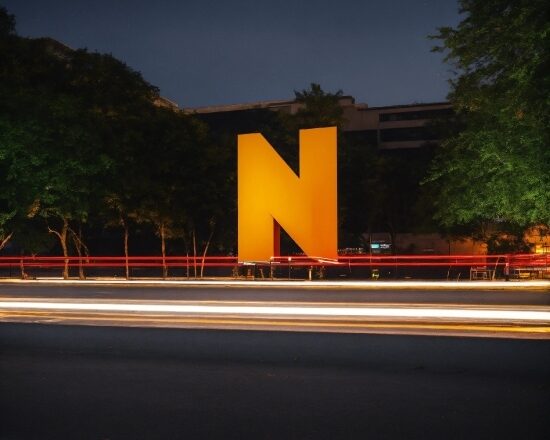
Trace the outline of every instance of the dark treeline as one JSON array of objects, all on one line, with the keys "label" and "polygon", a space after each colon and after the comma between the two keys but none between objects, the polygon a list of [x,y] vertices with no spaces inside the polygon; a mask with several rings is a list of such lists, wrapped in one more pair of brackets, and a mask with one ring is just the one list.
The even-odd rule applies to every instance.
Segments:
[{"label": "dark treeline", "polygon": [[232,202],[226,197],[231,176],[224,172],[228,163],[223,151],[213,143],[204,124],[194,118],[158,105],[158,89],[146,82],[139,74],[112,56],[69,49],[51,39],[26,39],[15,35],[14,18],[0,9],[0,200],[0,246],[22,254],[59,253],[63,255],[105,252],[126,255],[136,234],[136,250],[151,252],[149,235],[158,237],[157,250],[165,256],[168,240],[179,240],[179,248],[195,254],[204,252],[213,233],[217,229],[220,244],[226,242],[222,223]]}]

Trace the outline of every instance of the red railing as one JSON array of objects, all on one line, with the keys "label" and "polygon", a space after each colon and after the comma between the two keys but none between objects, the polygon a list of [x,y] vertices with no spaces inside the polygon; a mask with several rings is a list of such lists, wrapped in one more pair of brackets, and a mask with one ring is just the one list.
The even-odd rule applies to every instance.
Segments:
[{"label": "red railing", "polygon": [[530,267],[535,268],[550,268],[550,254],[465,255],[380,255],[356,254],[354,255],[340,255],[337,260],[294,255],[274,257],[266,261],[239,261],[237,257],[231,256],[203,256],[168,256],[163,259],[161,256],[133,256],[126,258],[122,256],[93,256],[85,257],[71,256],[66,258],[61,256],[14,256],[0,257],[0,268],[19,266],[27,268],[62,268],[66,263],[70,267],[101,268],[124,268],[127,262],[128,266],[134,268],[160,268],[165,267],[172,268],[201,267],[209,268],[216,267],[232,267],[252,265],[291,267],[416,267],[491,267],[495,268],[508,266],[512,268]]},{"label": "red railing", "polygon": [[[66,260],[68,267],[103,268],[124,268],[126,265],[126,258],[117,256],[82,257],[74,256],[67,257],[51,256],[37,256],[33,257],[25,256],[23,257],[0,257],[0,267],[10,267],[23,265],[26,268],[59,268],[64,267]],[[203,257],[169,256],[164,259],[160,256],[133,256],[128,258],[128,266],[134,268],[161,268],[165,266],[171,268],[193,266],[201,266],[203,262]],[[237,263],[237,259],[233,257],[219,256],[221,257],[204,257],[204,267],[234,267]]]}]

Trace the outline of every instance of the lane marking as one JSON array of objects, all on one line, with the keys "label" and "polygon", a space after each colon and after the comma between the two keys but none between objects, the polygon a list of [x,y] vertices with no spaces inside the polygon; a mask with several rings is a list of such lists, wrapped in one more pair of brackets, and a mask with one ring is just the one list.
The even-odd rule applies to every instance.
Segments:
[{"label": "lane marking", "polygon": [[103,302],[91,303],[28,301],[0,301],[0,310],[49,310],[123,312],[142,312],[188,314],[205,314],[222,315],[307,316],[356,317],[430,318],[449,319],[523,321],[536,321],[550,323],[550,310],[527,310],[469,309],[447,308],[442,307],[432,308],[421,307],[407,308],[385,307],[322,307],[312,306],[308,307],[298,306],[238,306],[177,304],[111,303]]}]

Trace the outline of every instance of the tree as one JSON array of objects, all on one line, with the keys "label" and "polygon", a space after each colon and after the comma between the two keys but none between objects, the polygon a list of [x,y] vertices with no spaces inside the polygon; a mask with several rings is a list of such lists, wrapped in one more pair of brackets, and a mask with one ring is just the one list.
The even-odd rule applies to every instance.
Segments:
[{"label": "tree", "polygon": [[[68,257],[68,239],[71,220],[84,221],[91,188],[84,175],[95,174],[99,165],[92,158],[102,156],[92,154],[96,143],[94,118],[88,116],[80,98],[69,91],[71,70],[67,67],[67,55],[58,51],[46,40],[30,40],[16,36],[13,31],[2,37],[2,61],[0,75],[0,167],[2,171],[2,197],[13,221],[20,222],[40,216],[53,221],[47,227],[59,240],[64,256]],[[66,257],[63,275],[68,277],[68,261]]]},{"label": "tree", "polygon": [[135,150],[135,139],[142,137],[142,124],[155,108],[153,102],[159,91],[142,79],[141,75],[111,56],[72,50],[55,41],[47,39],[25,39],[14,34],[13,20],[1,9],[0,14],[0,43],[3,55],[0,62],[0,205],[0,226],[3,242],[13,235],[14,222],[38,218],[45,219],[48,231],[57,238],[65,260],[63,276],[68,277],[68,258],[71,240],[79,256],[87,250],[81,231],[91,216],[96,214],[107,193],[106,183],[113,165],[114,152],[122,151],[131,156],[133,151],[125,146],[132,145]]},{"label": "tree", "polygon": [[13,231],[9,229],[8,221],[12,218],[13,214],[8,212],[0,212],[0,251],[7,245],[13,235]]},{"label": "tree", "polygon": [[[10,223],[16,214],[16,212],[11,205],[10,201],[7,197],[7,183],[8,177],[3,160],[5,153],[0,145],[0,252],[8,243],[14,234]],[[15,31],[15,19],[13,15],[10,15],[4,7],[0,7],[0,53],[4,53],[7,49],[12,39],[12,36]],[[0,130],[3,129],[2,124],[0,120]]]},{"label": "tree", "polygon": [[139,178],[136,182],[134,193],[139,202],[136,212],[141,220],[150,223],[160,241],[163,271],[163,277],[169,276],[166,261],[168,240],[183,239],[187,253],[197,257],[197,242],[202,249],[203,262],[212,238],[214,226],[226,212],[227,200],[224,183],[226,179],[226,164],[222,162],[225,155],[213,144],[208,136],[207,127],[193,116],[163,108],[155,108],[148,119],[142,122],[144,129],[144,148],[134,151],[134,165],[132,169],[134,173],[139,169]]},{"label": "tree", "polygon": [[7,36],[13,35],[15,32],[15,17],[7,12],[5,7],[0,6],[0,38],[4,38]]},{"label": "tree", "polygon": [[111,162],[105,179],[98,183],[102,199],[98,211],[98,216],[106,227],[121,227],[123,231],[123,250],[125,258],[125,277],[130,278],[129,257],[130,234],[133,226],[148,222],[143,205],[143,201],[149,190],[146,179],[152,165],[163,155],[152,156],[149,152],[155,152],[155,146],[151,141],[155,137],[149,135],[157,110],[153,103],[158,96],[158,89],[146,82],[140,75],[121,62],[110,56],[93,54],[94,58],[88,60],[83,53],[83,58],[79,63],[83,69],[89,70],[92,80],[81,80],[80,90],[104,117],[102,140],[104,147]]},{"label": "tree", "polygon": [[191,140],[186,126],[187,118],[183,115],[177,114],[168,109],[157,109],[151,116],[145,131],[145,140],[147,148],[139,153],[140,168],[140,207],[138,211],[140,218],[152,224],[156,235],[160,240],[163,274],[164,279],[168,276],[168,270],[166,262],[166,240],[177,237],[181,232],[180,226],[185,221],[186,211],[186,204],[185,193],[188,188],[186,174],[190,167],[186,160]]},{"label": "tree", "polygon": [[434,38],[441,40],[442,45],[433,50],[446,52],[446,61],[453,64],[457,75],[451,82],[452,89],[449,97],[455,108],[457,129],[444,140],[435,157],[428,181],[433,185],[438,221],[445,228],[488,223],[525,227],[537,224],[550,225],[550,75],[550,3],[539,0],[460,0],[460,7],[464,18],[456,28],[442,27]]}]

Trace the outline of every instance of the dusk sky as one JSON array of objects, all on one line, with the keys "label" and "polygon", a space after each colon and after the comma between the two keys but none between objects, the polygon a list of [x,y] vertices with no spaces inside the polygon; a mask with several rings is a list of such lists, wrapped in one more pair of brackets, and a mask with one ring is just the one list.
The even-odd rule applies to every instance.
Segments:
[{"label": "dusk sky", "polygon": [[460,21],[457,0],[304,0],[236,0],[232,1],[210,0],[0,0],[0,4],[16,15],[18,34],[30,37],[50,36],[73,48],[82,48],[112,54],[143,74],[144,78],[160,88],[162,95],[176,102],[181,108],[293,98],[293,90],[305,89],[312,82],[318,82],[327,92],[339,89],[372,106],[442,101],[448,92],[449,66],[442,63],[442,55],[429,52],[434,43],[426,38],[440,26],[455,25]]}]

